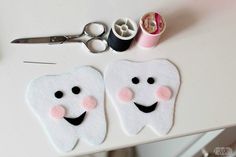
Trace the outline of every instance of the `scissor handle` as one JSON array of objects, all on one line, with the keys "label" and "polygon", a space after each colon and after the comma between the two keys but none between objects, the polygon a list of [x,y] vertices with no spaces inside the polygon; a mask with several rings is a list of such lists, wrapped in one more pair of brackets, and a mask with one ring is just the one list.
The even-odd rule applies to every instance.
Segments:
[{"label": "scissor handle", "polygon": [[[90,52],[95,53],[101,53],[109,49],[107,48],[109,47],[106,39],[99,37],[94,37],[85,42],[83,42],[86,46]],[[100,44],[99,48],[98,45],[96,45],[96,42],[100,42],[98,44]]]},{"label": "scissor handle", "polygon": [[[100,22],[91,22],[87,24],[86,24],[84,28],[83,33],[91,37],[101,37],[107,32],[107,28],[106,25]],[[92,32],[95,31],[90,29],[95,29],[96,28],[97,29],[95,30],[99,32]],[[102,30],[101,31],[97,30],[98,29]],[[91,27],[95,27],[95,28],[93,28]]]}]

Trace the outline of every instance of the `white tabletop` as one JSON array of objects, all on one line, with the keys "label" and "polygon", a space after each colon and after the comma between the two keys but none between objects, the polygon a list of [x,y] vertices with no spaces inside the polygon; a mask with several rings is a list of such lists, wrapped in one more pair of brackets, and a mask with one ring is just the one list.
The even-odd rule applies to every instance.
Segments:
[{"label": "white tabletop", "polygon": [[[156,58],[166,58],[178,65],[182,78],[182,84],[176,104],[175,123],[173,128],[168,135],[159,138],[149,127],[143,130],[136,136],[129,137],[123,132],[116,111],[107,99],[108,134],[105,142],[98,146],[91,146],[81,141],[72,152],[64,155],[76,155],[114,149],[196,133],[236,125],[236,101],[235,96],[236,82],[236,61],[236,44],[235,40],[236,32],[236,3],[232,0],[221,1],[201,0],[196,1],[190,0],[186,1],[182,0],[145,0],[141,1],[113,0],[102,0],[98,1],[86,0],[17,0],[1,0],[0,11],[0,102],[1,106],[0,115],[0,156],[19,156],[50,157],[59,155],[50,144],[40,124],[26,104],[24,98],[25,89],[30,80],[41,75],[63,73],[81,65],[91,65],[103,71],[106,65],[118,59],[145,60]],[[97,55],[90,54],[80,44],[51,45],[13,45],[9,42],[15,38],[24,37],[79,33],[86,23],[93,21],[101,21],[110,26],[113,21],[120,17],[128,17],[137,21],[147,11],[158,11],[166,18],[167,28],[159,45],[155,49],[144,50],[135,45],[127,51],[118,54],[111,51]],[[56,65],[45,65],[23,64],[23,60],[37,61],[56,62]]]}]

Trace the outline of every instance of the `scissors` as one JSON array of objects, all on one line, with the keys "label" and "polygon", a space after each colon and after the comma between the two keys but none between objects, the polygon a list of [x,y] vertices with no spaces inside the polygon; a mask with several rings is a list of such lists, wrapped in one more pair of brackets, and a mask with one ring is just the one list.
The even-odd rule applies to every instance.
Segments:
[{"label": "scissors", "polygon": [[[13,40],[11,43],[22,44],[33,44],[42,43],[55,44],[74,43],[83,43],[87,48],[90,52],[95,53],[100,53],[105,51],[108,49],[108,45],[107,40],[103,37],[106,33],[107,32],[107,28],[105,24],[98,22],[92,22],[85,25],[83,30],[82,33],[75,35],[69,35],[55,36],[41,37],[25,38],[21,38]],[[81,39],[82,36],[86,36],[91,38],[85,41]],[[97,30],[95,32],[91,29],[94,28]],[[97,45],[100,44],[100,46]]]}]

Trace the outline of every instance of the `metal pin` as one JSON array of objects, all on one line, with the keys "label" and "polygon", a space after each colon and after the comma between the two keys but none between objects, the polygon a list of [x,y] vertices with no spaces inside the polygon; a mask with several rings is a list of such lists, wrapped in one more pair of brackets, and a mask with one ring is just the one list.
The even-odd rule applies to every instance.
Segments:
[{"label": "metal pin", "polygon": [[36,64],[55,64],[57,63],[51,62],[45,62],[31,61],[23,61],[23,63],[27,63]]}]

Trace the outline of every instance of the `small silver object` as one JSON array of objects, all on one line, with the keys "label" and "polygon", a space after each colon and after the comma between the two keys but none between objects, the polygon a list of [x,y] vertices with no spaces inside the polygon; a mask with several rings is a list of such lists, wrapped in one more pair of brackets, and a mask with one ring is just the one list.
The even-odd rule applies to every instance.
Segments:
[{"label": "small silver object", "polygon": [[[108,45],[107,41],[104,37],[107,31],[107,28],[105,24],[98,22],[92,22],[85,25],[83,30],[81,34],[73,35],[52,36],[44,37],[25,38],[16,39],[11,42],[11,43],[20,44],[37,44],[42,43],[55,44],[74,43],[82,43],[87,47],[90,52],[95,53],[100,53],[105,51],[108,49]],[[90,30],[92,26],[99,27],[103,28],[101,29],[103,30],[97,33],[94,33]],[[93,47],[93,43],[95,42],[99,42],[99,44],[102,44],[103,49],[97,49]],[[91,39],[84,41],[80,39],[83,36],[87,36]]]},{"label": "small silver object", "polygon": [[57,64],[53,62],[46,62],[32,61],[23,61],[23,63],[37,64]]}]

